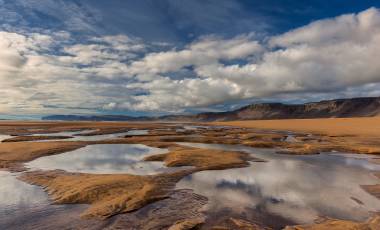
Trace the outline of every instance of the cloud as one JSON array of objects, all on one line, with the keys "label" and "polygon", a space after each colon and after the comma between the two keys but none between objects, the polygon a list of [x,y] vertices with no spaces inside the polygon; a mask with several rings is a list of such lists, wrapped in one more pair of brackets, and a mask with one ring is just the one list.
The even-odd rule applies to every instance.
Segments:
[{"label": "cloud", "polygon": [[[148,54],[143,60],[132,63],[133,73],[149,73],[157,74],[157,78],[170,72],[191,66],[198,77],[191,80],[165,80],[160,88],[157,80],[135,85],[147,90],[147,95],[136,97],[137,102],[134,106],[139,109],[159,109],[180,107],[205,106],[237,99],[272,97],[283,94],[337,93],[355,87],[380,81],[380,66],[377,61],[380,57],[380,13],[378,9],[371,8],[358,14],[343,15],[335,18],[317,21],[298,29],[268,39],[269,41],[260,45],[246,37],[236,38],[228,40],[207,40],[197,42],[182,50]],[[224,64],[226,60],[238,60],[243,58],[247,63],[241,62],[237,64]]]},{"label": "cloud", "polygon": [[244,100],[275,99],[304,100],[345,96],[375,96],[379,94],[380,74],[380,11],[374,7],[357,14],[349,14],[318,21],[276,36],[259,39],[254,33],[225,38],[212,35],[201,37],[184,46],[146,42],[140,38],[124,35],[83,37],[79,39],[66,31],[33,30],[23,29],[0,31],[0,95],[0,112],[19,113],[97,112],[102,110],[180,112],[189,109],[205,108],[210,106]]},{"label": "cloud", "polygon": [[174,50],[163,52],[147,54],[143,59],[132,63],[130,67],[130,72],[134,74],[144,74],[148,73],[152,74],[163,73],[178,71],[185,67],[194,66],[201,66],[216,63],[220,60],[230,60],[246,58],[255,54],[256,53],[261,51],[261,45],[256,41],[252,41],[248,35],[245,35],[226,40],[214,37],[205,37],[187,46],[183,49],[178,51]]},{"label": "cloud", "polygon": [[[0,35],[0,47],[2,51],[0,55],[0,79],[1,85],[0,92],[2,96],[0,100],[2,113],[42,113],[79,111],[78,108],[83,108],[88,112],[93,112],[100,108],[110,100],[115,100],[116,96],[109,93],[116,90],[120,101],[128,98],[129,92],[124,92],[120,87],[124,80],[129,78],[125,70],[127,63],[148,45],[126,36],[106,37],[94,37],[82,43],[75,42],[69,34],[60,32],[43,34],[31,32],[18,33],[2,31]],[[51,107],[53,105],[58,106],[61,110]]]},{"label": "cloud", "polygon": [[269,43],[273,46],[277,46],[288,47],[292,45],[307,44],[315,46],[324,46],[327,44],[335,44],[342,41],[346,42],[363,43],[370,42],[370,40],[380,32],[380,17],[379,10],[375,8],[370,8],[357,14],[347,14],[330,19],[320,20],[300,28],[298,28],[278,36],[273,37]]}]

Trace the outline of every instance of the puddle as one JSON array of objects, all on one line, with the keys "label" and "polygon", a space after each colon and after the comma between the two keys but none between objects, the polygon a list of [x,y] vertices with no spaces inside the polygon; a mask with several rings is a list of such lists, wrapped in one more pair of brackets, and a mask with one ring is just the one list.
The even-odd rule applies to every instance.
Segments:
[{"label": "puddle", "polygon": [[6,135],[0,134],[0,142],[1,142],[6,139],[12,138],[12,136],[10,135]]},{"label": "puddle", "polygon": [[146,135],[148,134],[148,130],[132,130],[128,131],[126,135]]},{"label": "puddle", "polygon": [[[80,218],[80,215],[89,205],[52,205],[47,195],[41,187],[28,184],[17,179],[18,173],[13,173],[0,171],[0,229],[27,229],[31,228],[36,229],[102,229],[101,226],[106,222],[95,220],[84,220]],[[106,144],[104,145],[90,145],[77,150],[56,155],[48,156],[39,158],[26,164],[31,170],[35,170],[39,169],[48,170],[60,169],[72,172],[93,173],[127,173],[143,175],[164,172],[168,172],[181,169],[184,167],[168,168],[164,167],[162,162],[140,162],[143,157],[153,154],[158,154],[168,152],[164,149],[154,148],[138,144]]]},{"label": "puddle", "polygon": [[370,163],[367,159],[359,159],[345,156],[325,154],[306,156],[280,155],[269,149],[258,149],[242,146],[207,144],[178,143],[189,146],[244,151],[251,153],[255,156],[268,161],[263,163],[253,162],[250,167],[217,171],[205,171],[196,173],[183,179],[177,184],[177,188],[191,188],[197,193],[208,197],[210,201],[207,208],[211,214],[227,208],[241,214],[253,209],[258,209],[293,221],[297,223],[311,223],[319,216],[329,216],[335,218],[364,221],[370,215],[369,211],[380,211],[380,201],[360,188],[362,184],[375,184],[380,182],[369,170],[380,170],[380,165]]},{"label": "puddle", "polygon": [[[133,131],[123,132],[119,133],[105,134],[90,136],[73,136],[73,138],[68,139],[71,141],[97,141],[113,139],[117,138],[121,138],[127,135],[137,135],[132,133],[136,133],[137,130],[131,130]],[[140,133],[139,135],[141,135]]]},{"label": "puddle", "polygon": [[[211,144],[177,143],[184,145],[202,148],[211,148],[249,152],[254,156],[268,161],[266,162],[253,162],[249,167],[235,169],[199,172],[184,178],[177,184],[177,188],[193,189],[195,193],[203,195],[210,199],[205,211],[212,214],[227,209],[242,216],[247,215],[253,210],[263,213],[268,213],[271,218],[281,217],[299,223],[310,223],[320,216],[362,221],[366,219],[372,211],[380,211],[380,201],[360,188],[361,184],[375,184],[380,182],[370,171],[380,170],[380,166],[367,161],[374,156],[364,155],[340,154],[323,154],[308,156],[300,156],[275,154],[273,149],[259,149],[242,146]],[[144,175],[175,170],[180,168],[167,168],[160,162],[142,162],[141,159],[148,155],[166,153],[165,149],[154,148],[138,144],[103,144],[101,145],[91,145],[69,152],[39,158],[26,164],[28,168],[48,170],[60,169],[72,172],[93,173],[127,173]],[[41,227],[61,221],[61,226],[69,226],[75,220],[79,221],[79,214],[86,206],[49,205],[49,200],[43,189],[37,186],[30,185],[16,179],[17,174],[6,172],[0,172],[0,226],[10,229],[22,229],[31,225]],[[133,134],[120,133],[94,136],[74,136],[74,138],[113,138],[125,135],[144,135],[144,130],[132,130]]]},{"label": "puddle", "polygon": [[73,137],[69,139],[59,139],[45,140],[33,141],[36,142],[41,142],[62,141],[99,141],[112,139],[121,138],[127,135],[144,135],[148,133],[148,131],[146,130],[132,130],[125,132],[115,133],[109,134],[105,134],[89,136],[81,136],[81,134],[86,134],[91,132],[94,130],[83,130],[85,131],[64,132],[53,133],[45,134],[33,134],[33,136],[64,136]]},{"label": "puddle", "polygon": [[29,208],[37,205],[48,204],[47,196],[43,189],[37,186],[30,185],[21,181],[16,179],[17,175],[9,172],[0,171],[0,216],[10,214],[15,210],[25,208]]},{"label": "puddle", "polygon": [[91,229],[85,227],[95,226],[94,224],[100,225],[102,224],[91,220],[89,221],[80,219],[80,213],[84,211],[89,205],[51,205],[47,195],[41,187],[27,184],[21,181],[16,178],[18,174],[0,171],[0,229],[14,230],[25,229]]},{"label": "puddle", "polygon": [[32,134],[29,136],[73,136],[81,134],[86,134],[94,131],[95,130],[87,129],[86,130],[72,131],[66,131],[50,133],[38,133]]},{"label": "puddle", "polygon": [[348,158],[363,159],[374,159],[379,157],[376,155],[361,154],[347,153],[338,153],[335,151],[332,153],[328,153],[331,155],[344,157]]},{"label": "puddle", "polygon": [[218,126],[212,127],[208,126],[194,125],[186,125],[182,127],[184,128],[182,129],[189,130],[194,130],[203,129],[218,128]]},{"label": "puddle", "polygon": [[90,145],[73,151],[55,155],[42,157],[25,164],[29,168],[35,170],[39,169],[48,170],[60,169],[71,172],[92,173],[102,174],[113,173],[127,173],[143,175],[152,174],[160,172],[178,169],[179,168],[166,168],[162,162],[148,162],[140,161],[147,155],[166,153],[167,150],[158,148],[154,148],[139,144],[102,144],[98,145]]},{"label": "puddle", "polygon": [[287,135],[284,139],[283,141],[292,143],[299,142],[299,140],[298,140],[292,135]]}]

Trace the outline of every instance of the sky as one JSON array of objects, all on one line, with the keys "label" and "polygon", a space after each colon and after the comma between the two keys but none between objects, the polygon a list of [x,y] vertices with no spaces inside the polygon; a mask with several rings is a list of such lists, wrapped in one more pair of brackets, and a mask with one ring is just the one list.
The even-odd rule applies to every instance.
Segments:
[{"label": "sky", "polygon": [[328,99],[373,96],[380,96],[380,1],[334,0],[289,1],[260,0],[106,0],[0,0],[0,117],[28,116],[37,117],[52,114],[97,114],[154,115],[232,110],[251,103],[268,102],[301,103]]}]

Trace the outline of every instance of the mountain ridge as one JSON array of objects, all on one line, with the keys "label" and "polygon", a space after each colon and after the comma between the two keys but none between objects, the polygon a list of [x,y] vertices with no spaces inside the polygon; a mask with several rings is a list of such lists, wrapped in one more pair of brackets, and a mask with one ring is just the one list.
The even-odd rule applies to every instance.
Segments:
[{"label": "mountain ridge", "polygon": [[359,98],[338,99],[328,100],[324,100],[317,102],[310,102],[302,104],[264,103],[251,104],[232,111],[220,112],[208,112],[191,115],[169,115],[154,117],[143,116],[137,117],[122,115],[54,115],[43,117],[42,120],[54,120],[77,121],[197,121],[201,122],[206,121],[220,121],[243,120],[257,120],[280,119],[305,119],[309,118],[360,117],[367,117],[380,116],[380,97],[363,97]]}]

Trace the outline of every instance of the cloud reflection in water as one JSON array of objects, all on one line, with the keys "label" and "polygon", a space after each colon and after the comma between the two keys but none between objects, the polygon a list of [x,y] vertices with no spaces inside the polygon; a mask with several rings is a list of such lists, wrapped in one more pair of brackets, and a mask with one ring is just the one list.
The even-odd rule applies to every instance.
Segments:
[{"label": "cloud reflection in water", "polygon": [[[181,188],[192,188],[197,193],[207,196],[210,200],[208,210],[219,210],[227,207],[241,213],[247,208],[264,207],[268,211],[300,223],[310,223],[319,216],[328,216],[336,218],[359,220],[367,219],[370,211],[380,210],[380,201],[361,189],[360,185],[380,183],[368,169],[375,169],[380,170],[380,166],[369,163],[366,159],[349,158],[342,156],[323,154],[311,156],[295,156],[279,155],[269,151],[237,146],[196,144],[197,147],[223,148],[249,151],[254,153],[255,156],[269,161],[263,163],[253,162],[250,167],[218,171],[206,171],[197,173],[183,179],[176,187]],[[358,203],[355,199],[360,200],[363,204]]]}]

